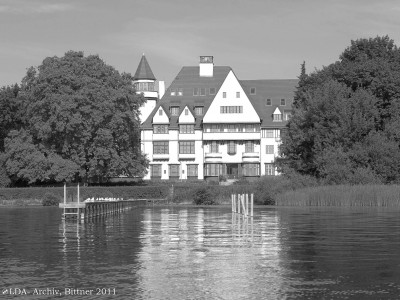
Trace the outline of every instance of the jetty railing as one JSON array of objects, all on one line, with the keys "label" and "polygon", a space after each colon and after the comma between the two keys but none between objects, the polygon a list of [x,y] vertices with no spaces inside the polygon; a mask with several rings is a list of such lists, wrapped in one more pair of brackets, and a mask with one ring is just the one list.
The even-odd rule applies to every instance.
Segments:
[{"label": "jetty railing", "polygon": [[253,217],[254,198],[254,194],[251,194],[249,200],[249,194],[233,194],[231,195],[232,209],[232,213],[234,213],[241,214],[247,217]]},{"label": "jetty railing", "polygon": [[115,198],[111,197],[103,198],[98,197],[96,198],[89,198],[84,201],[80,201],[80,194],[79,183],[77,186],[77,202],[67,202],[67,191],[66,184],[64,184],[64,202],[59,204],[59,207],[63,209],[62,218],[65,219],[70,218],[78,220],[103,215],[118,213],[136,206],[141,203],[145,204],[148,202],[152,202],[152,203],[160,201],[168,201],[168,197],[164,198],[150,199],[129,199],[125,200],[121,198]]}]

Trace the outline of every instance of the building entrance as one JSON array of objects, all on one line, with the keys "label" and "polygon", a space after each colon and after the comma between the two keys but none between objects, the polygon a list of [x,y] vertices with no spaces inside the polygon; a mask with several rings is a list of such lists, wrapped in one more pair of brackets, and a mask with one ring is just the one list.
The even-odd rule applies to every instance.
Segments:
[{"label": "building entrance", "polygon": [[226,164],[227,178],[230,179],[234,179],[238,178],[238,164]]}]

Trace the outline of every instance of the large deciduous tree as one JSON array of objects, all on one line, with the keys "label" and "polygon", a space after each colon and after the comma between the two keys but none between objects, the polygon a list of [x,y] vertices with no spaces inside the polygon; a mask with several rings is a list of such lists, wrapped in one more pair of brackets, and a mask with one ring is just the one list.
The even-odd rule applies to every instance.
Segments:
[{"label": "large deciduous tree", "polygon": [[106,64],[96,55],[84,56],[82,52],[69,51],[62,57],[47,57],[38,68],[29,68],[26,77],[23,79],[19,96],[24,112],[24,128],[10,133],[5,142],[7,172],[15,177],[32,182],[41,181],[86,180],[91,177],[101,179],[117,175],[143,176],[148,163],[146,157],[141,153],[139,109],[146,99],[136,93],[132,84],[132,77],[128,74],[121,74],[112,67]]},{"label": "large deciduous tree", "polygon": [[400,51],[387,36],[354,41],[341,55],[339,61],[309,75],[305,75],[305,67],[303,63],[298,88],[295,95],[293,116],[288,125],[288,129],[281,148],[282,158],[277,162],[281,169],[290,168],[304,174],[309,174],[333,183],[400,182],[400,176],[400,61]]}]

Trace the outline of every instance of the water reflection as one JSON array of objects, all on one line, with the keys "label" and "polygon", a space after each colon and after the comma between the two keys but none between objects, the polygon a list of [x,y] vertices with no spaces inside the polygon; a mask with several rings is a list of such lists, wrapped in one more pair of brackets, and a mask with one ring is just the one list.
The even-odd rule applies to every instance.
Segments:
[{"label": "water reflection", "polygon": [[[118,299],[344,299],[396,299],[400,293],[400,210],[349,208],[256,208],[254,219],[248,219],[240,215],[231,215],[230,208],[164,207],[155,206],[136,209],[112,216],[98,217],[86,222],[61,222],[60,210],[49,208],[16,208],[0,209],[0,286],[26,288],[116,288]],[[99,297],[75,296],[72,299],[95,299]],[[53,299],[53,297],[31,296],[30,299]],[[106,295],[101,299],[116,299]]]},{"label": "water reflection", "polygon": [[[144,219],[142,239],[142,249],[139,259],[146,262],[146,268],[139,270],[140,278],[146,292],[145,298],[152,299],[161,299],[166,295],[174,295],[178,298],[185,298],[189,296],[194,299],[208,297],[212,299],[238,299],[242,298],[251,299],[251,292],[255,284],[260,290],[260,283],[256,278],[263,278],[263,286],[269,282],[268,289],[263,289],[265,297],[269,295],[275,297],[281,288],[282,274],[279,270],[279,253],[280,245],[276,211],[265,212],[257,219],[246,218],[240,214],[232,215],[229,210],[220,210],[199,208],[188,213],[188,209],[179,209],[168,208],[159,210],[149,209],[144,210]],[[261,294],[257,292],[253,299],[259,298]],[[265,279],[265,271],[269,273]]]}]

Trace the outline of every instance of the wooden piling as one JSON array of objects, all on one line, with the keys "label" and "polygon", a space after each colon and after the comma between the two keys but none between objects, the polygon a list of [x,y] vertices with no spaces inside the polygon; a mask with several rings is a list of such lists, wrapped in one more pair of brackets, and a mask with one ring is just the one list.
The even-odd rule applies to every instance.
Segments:
[{"label": "wooden piling", "polygon": [[246,217],[253,217],[254,196],[254,194],[251,194],[249,198],[249,194],[232,194],[231,197],[232,213],[242,214]]}]

